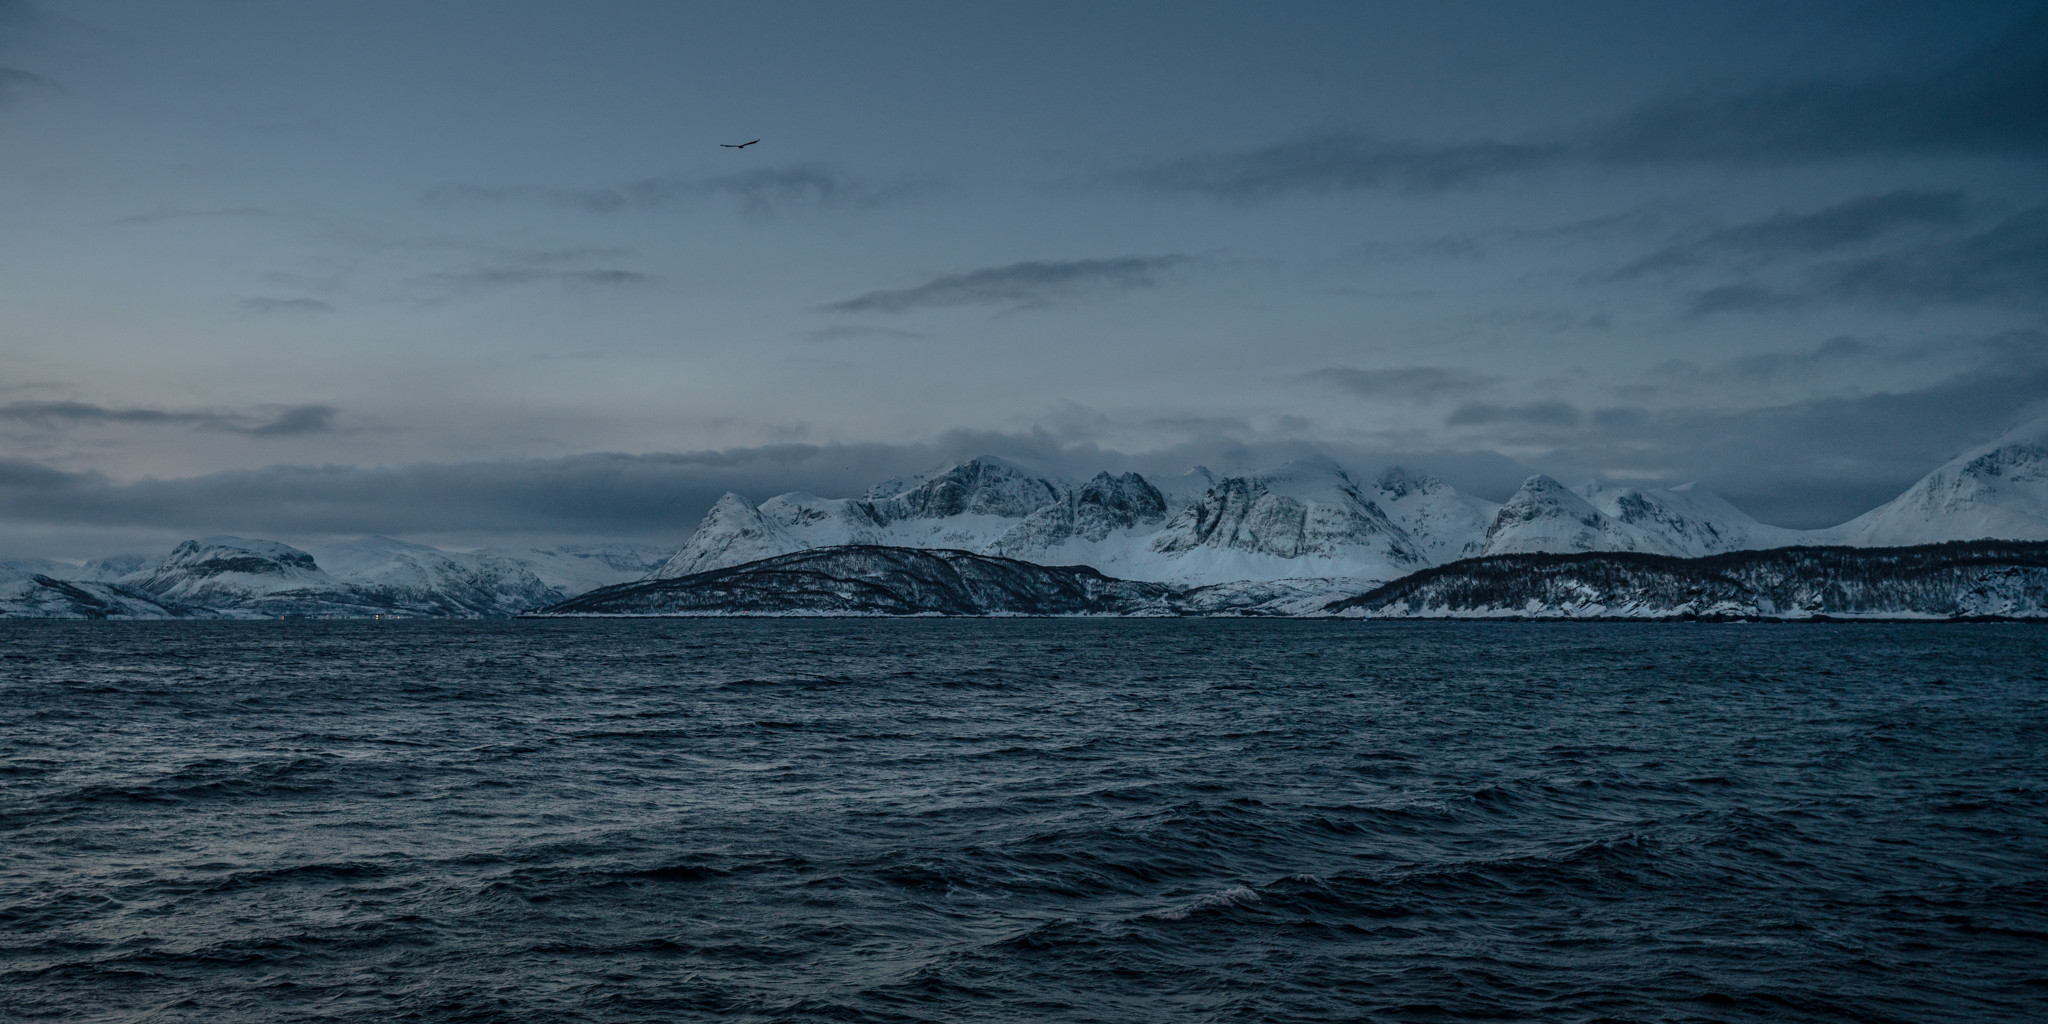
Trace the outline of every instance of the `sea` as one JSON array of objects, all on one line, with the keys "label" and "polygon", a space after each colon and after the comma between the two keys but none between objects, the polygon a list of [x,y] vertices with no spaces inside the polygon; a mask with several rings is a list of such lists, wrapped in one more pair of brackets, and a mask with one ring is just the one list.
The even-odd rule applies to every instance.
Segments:
[{"label": "sea", "polygon": [[1683,624],[1197,620],[675,619],[475,622],[0,623],[0,1021],[370,1021],[578,1022],[1693,1021],[2048,1021],[2048,628],[2006,624]]}]

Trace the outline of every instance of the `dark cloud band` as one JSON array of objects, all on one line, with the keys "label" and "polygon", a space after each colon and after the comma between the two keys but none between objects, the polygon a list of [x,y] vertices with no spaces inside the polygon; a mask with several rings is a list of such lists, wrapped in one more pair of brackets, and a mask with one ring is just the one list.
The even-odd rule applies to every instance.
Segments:
[{"label": "dark cloud band", "polygon": [[1776,163],[1870,157],[1988,156],[2039,159],[2048,155],[2048,16],[2037,15],[2010,29],[2006,42],[1926,76],[1852,82],[1807,82],[1652,103],[1614,120],[1546,137],[1442,143],[1382,138],[1360,133],[1325,134],[1236,152],[1193,156],[1133,169],[1118,176],[1124,183],[1150,190],[1248,202],[1291,194],[1360,191],[1435,192],[1577,164],[1633,167],[1683,164]]},{"label": "dark cloud band", "polygon": [[1362,398],[1422,401],[1481,391],[1493,383],[1493,378],[1473,371],[1443,367],[1413,367],[1373,370],[1331,366],[1304,374],[1304,380],[1332,386]]},{"label": "dark cloud band", "polygon": [[443,187],[428,194],[428,201],[440,205],[526,203],[559,206],[604,214],[665,207],[709,199],[729,199],[750,213],[771,214],[816,209],[876,207],[913,198],[931,189],[931,183],[907,178],[876,184],[825,163],[807,162],[714,175],[653,177],[616,185],[579,188],[532,185],[496,186],[458,185]]},{"label": "dark cloud band", "polygon": [[1090,290],[1127,291],[1155,286],[1160,272],[1189,262],[1189,256],[1169,255],[1064,261],[1027,261],[938,277],[908,289],[875,291],[824,307],[826,311],[844,313],[902,313],[921,308],[978,305],[1035,306]]},{"label": "dark cloud band", "polygon": [[66,402],[17,402],[0,405],[0,421],[47,427],[103,425],[173,426],[240,434],[255,437],[293,437],[332,431],[338,410],[330,406],[315,404],[290,406],[269,414],[108,407],[90,403]]}]

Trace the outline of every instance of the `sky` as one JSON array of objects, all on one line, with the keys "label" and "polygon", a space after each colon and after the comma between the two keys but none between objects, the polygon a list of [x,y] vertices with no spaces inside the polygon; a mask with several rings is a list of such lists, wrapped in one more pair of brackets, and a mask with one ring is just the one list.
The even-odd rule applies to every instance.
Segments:
[{"label": "sky", "polygon": [[2048,409],[2048,4],[1082,3],[164,2],[0,1],[0,556],[88,557],[220,532],[303,541],[373,532],[453,546],[548,538],[679,541],[720,492],[857,494],[879,479],[990,453],[1062,474],[1254,469],[1315,451],[1364,473],[1399,462],[1500,501],[1529,473],[1642,485],[1698,481],[1768,523],[1829,526],[1885,501],[1942,461]]}]

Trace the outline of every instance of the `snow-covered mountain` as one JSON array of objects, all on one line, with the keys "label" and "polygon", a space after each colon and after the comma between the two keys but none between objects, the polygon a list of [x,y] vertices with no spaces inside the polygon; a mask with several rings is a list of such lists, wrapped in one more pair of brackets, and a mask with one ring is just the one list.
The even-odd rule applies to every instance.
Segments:
[{"label": "snow-covered mountain", "polygon": [[1460,492],[1435,477],[1394,466],[1381,474],[1375,482],[1373,500],[1408,536],[1411,542],[1435,565],[1479,554],[1484,545],[1486,533],[1501,505]]},{"label": "snow-covered mountain", "polygon": [[1037,509],[995,539],[992,546],[995,554],[1057,560],[1056,554],[1063,549],[1099,545],[1116,535],[1158,527],[1167,517],[1166,497],[1136,473],[1112,477],[1105,471],[1076,489],[1059,489],[1052,501]]},{"label": "snow-covered mountain", "polygon": [[899,493],[870,499],[878,522],[958,520],[967,517],[1023,518],[1061,497],[1060,486],[1004,459],[982,456],[952,468]]},{"label": "snow-covered mountain", "polygon": [[794,552],[813,546],[797,540],[774,519],[765,514],[750,501],[737,493],[727,492],[712,506],[686,544],[650,574],[650,579],[672,579]]},{"label": "snow-covered mountain", "polygon": [[1638,531],[1628,528],[1595,507],[1583,497],[1546,475],[1529,477],[1518,491],[1498,510],[1486,533],[1482,553],[1487,555],[1544,552],[1629,551],[1653,550]]},{"label": "snow-covered mountain", "polygon": [[182,542],[165,559],[118,580],[121,584],[162,601],[202,607],[243,607],[279,594],[292,595],[293,599],[313,600],[318,595],[341,595],[343,587],[317,565],[311,553],[277,542],[226,536],[215,536]]},{"label": "snow-covered mountain", "polygon": [[[517,552],[497,550],[457,552],[381,537],[369,537],[317,546],[312,553],[272,541],[217,537],[183,543],[167,558],[117,582],[156,598],[233,617],[309,616],[502,617],[550,604],[584,590],[643,577],[655,560],[650,549],[619,545]],[[571,590],[542,577],[543,572],[574,585],[589,580],[594,584]]]},{"label": "snow-covered mountain", "polygon": [[1905,545],[1976,539],[2048,540],[2048,417],[2022,426],[1935,469],[1894,500],[1824,533],[1834,542],[1860,546]]},{"label": "snow-covered mountain", "polygon": [[1001,459],[984,457],[926,476],[885,482],[858,499],[829,499],[803,492],[783,494],[756,505],[730,492],[714,505],[685,546],[654,573],[655,578],[674,578],[796,551],[843,545],[877,545],[924,549],[954,549],[1055,564],[1098,558],[1122,548],[1141,547],[1129,535],[1154,529],[1166,518],[1166,499],[1135,473],[1116,477],[1103,473],[1079,487],[1067,486]]},{"label": "snow-covered mountain", "polygon": [[490,552],[458,553],[382,537],[367,537],[315,548],[316,561],[332,578],[357,592],[356,600],[370,599],[393,608],[410,610],[419,614],[508,616],[561,599],[562,592],[549,586],[523,561]]},{"label": "snow-covered mountain", "polygon": [[0,618],[43,619],[158,619],[186,617],[197,613],[171,603],[158,602],[143,594],[107,582],[65,579],[42,572],[23,572],[21,563],[0,563]]},{"label": "snow-covered mountain", "polygon": [[0,560],[0,581],[11,581],[28,578],[34,575],[50,575],[57,578],[68,578],[78,570],[76,566],[40,558],[29,558],[25,559]]},{"label": "snow-covered mountain", "polygon": [[1077,485],[1037,474],[1006,460],[983,457],[937,472],[880,483],[858,499],[832,499],[797,491],[754,504],[734,493],[720,498],[687,543],[653,575],[666,580],[808,549],[846,545],[962,550],[1053,565],[1087,565],[1116,578],[1197,585],[1291,580],[1307,592],[1390,580],[1422,568],[1488,552],[1619,550],[1689,555],[1793,541],[1796,534],[1761,525],[1712,495],[1698,489],[1590,491],[1603,508],[1546,477],[1533,478],[1505,507],[1465,493],[1429,475],[1395,467],[1364,485],[1327,457],[1300,458],[1268,472],[1224,476],[1200,467],[1159,487],[1136,473],[1102,474]]},{"label": "snow-covered mountain", "polygon": [[368,537],[316,546],[310,552],[274,541],[218,536],[184,542],[160,560],[126,554],[76,565],[39,560],[0,563],[0,617],[79,618],[130,617],[506,617],[598,588],[642,578],[663,561],[664,548],[629,544],[575,545],[530,549],[489,549],[461,553],[382,537]]},{"label": "snow-covered mountain", "polygon": [[1810,533],[1763,525],[1714,494],[1689,484],[1670,489],[1611,488],[1595,483],[1573,491],[1546,475],[1531,476],[1510,500],[1499,508],[1487,530],[1481,552],[1486,555],[1523,553],[1640,552],[1685,557],[1817,542]]},{"label": "snow-covered mountain", "polygon": [[641,543],[608,542],[535,547],[485,547],[476,554],[495,555],[522,564],[549,588],[567,597],[602,587],[644,578],[669,558],[676,549],[671,545],[652,545]]},{"label": "snow-covered mountain", "polygon": [[0,618],[61,619],[142,618],[179,618],[187,612],[174,604],[160,603],[143,594],[88,576],[94,566],[83,567],[42,559],[0,560]]},{"label": "snow-covered mountain", "polygon": [[[1169,482],[1173,497],[1136,473],[1100,474],[1077,485],[1041,476],[1007,461],[984,456],[933,474],[885,482],[858,499],[830,499],[795,491],[755,505],[732,493],[715,504],[688,543],[654,574],[658,578],[675,578],[792,552],[838,545],[871,545],[923,549],[953,549],[1055,565],[1086,565],[1122,579],[1207,583],[1314,578],[1385,580],[1434,562],[1343,469],[1326,459],[1300,460],[1269,473],[1220,478],[1203,468]],[[1441,551],[1476,550],[1486,507],[1431,478],[1393,478],[1403,502],[1399,507]]]},{"label": "snow-covered mountain", "polygon": [[1219,479],[1198,503],[1176,514],[1147,545],[1170,578],[1215,582],[1315,577],[1336,577],[1378,580],[1391,579],[1431,564],[1430,559],[1336,463],[1322,457],[1291,461],[1271,473]]},{"label": "snow-covered mountain", "polygon": [[1583,486],[1577,492],[1620,527],[1640,539],[1641,549],[1687,558],[1735,550],[1751,550],[1817,542],[1812,532],[1775,527],[1760,523],[1716,495],[1691,483],[1668,489],[1611,488],[1596,483]]}]

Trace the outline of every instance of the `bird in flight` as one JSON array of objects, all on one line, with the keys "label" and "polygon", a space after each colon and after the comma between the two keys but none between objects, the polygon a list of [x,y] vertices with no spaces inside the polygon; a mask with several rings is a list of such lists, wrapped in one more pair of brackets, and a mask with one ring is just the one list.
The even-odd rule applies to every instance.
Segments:
[{"label": "bird in flight", "polygon": [[723,148],[744,148],[757,143],[762,140],[756,139],[745,143],[737,144],[719,144]]}]

